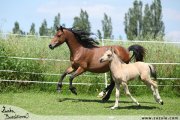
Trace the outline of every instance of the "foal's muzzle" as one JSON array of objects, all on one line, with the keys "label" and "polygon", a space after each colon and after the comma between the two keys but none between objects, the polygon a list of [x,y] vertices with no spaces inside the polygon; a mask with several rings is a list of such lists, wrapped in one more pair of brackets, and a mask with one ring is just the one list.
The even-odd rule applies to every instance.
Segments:
[{"label": "foal's muzzle", "polygon": [[102,63],[104,62],[103,59],[100,59],[99,62]]}]

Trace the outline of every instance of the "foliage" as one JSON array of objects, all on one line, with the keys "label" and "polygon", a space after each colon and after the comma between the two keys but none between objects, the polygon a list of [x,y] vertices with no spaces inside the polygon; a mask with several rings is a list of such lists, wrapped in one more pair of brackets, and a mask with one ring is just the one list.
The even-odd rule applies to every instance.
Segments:
[{"label": "foliage", "polygon": [[104,19],[102,20],[102,24],[103,38],[106,39],[110,39],[112,36],[112,26],[111,17],[108,17],[106,13],[104,13]]},{"label": "foliage", "polygon": [[125,27],[125,33],[127,34],[127,38],[130,40],[138,39],[143,40],[143,39],[150,40],[155,39],[159,37],[161,37],[161,39],[156,39],[158,40],[162,40],[162,38],[165,34],[164,33],[165,28],[164,24],[162,20],[162,10],[161,1],[159,0],[154,0],[154,1],[150,6],[147,4],[145,5],[144,14],[142,12],[143,8],[142,10],[143,5],[142,1],[139,1],[135,0],[131,9],[130,7],[128,11],[125,15],[125,19],[124,23]]},{"label": "foliage", "polygon": [[80,16],[78,17],[79,16],[74,17],[73,27],[77,29],[80,29],[86,31],[90,33],[91,31],[91,26],[89,20],[89,16],[87,12],[82,10],[81,8]]}]

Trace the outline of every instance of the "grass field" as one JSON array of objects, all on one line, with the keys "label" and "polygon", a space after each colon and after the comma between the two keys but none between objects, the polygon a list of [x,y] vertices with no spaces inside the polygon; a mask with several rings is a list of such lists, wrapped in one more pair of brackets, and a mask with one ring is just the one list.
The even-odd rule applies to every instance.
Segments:
[{"label": "grass field", "polygon": [[58,93],[50,93],[40,92],[42,93],[34,92],[23,92],[21,93],[6,93],[0,94],[0,104],[6,104],[15,106],[20,107],[32,113],[39,115],[167,115],[174,115],[179,116],[180,114],[180,98],[178,97],[172,97],[174,98],[162,96],[163,102],[164,100],[164,105],[160,105],[156,103],[151,95],[147,96],[137,96],[139,97],[134,96],[138,100],[142,107],[138,107],[132,104],[131,100],[127,97],[123,95],[120,99],[120,105],[119,109],[113,110],[109,108],[114,105],[114,96],[112,96],[110,100],[106,103],[101,103],[101,99],[98,98],[94,95],[82,95],[80,94],[76,96],[71,94],[69,95],[62,94]]}]

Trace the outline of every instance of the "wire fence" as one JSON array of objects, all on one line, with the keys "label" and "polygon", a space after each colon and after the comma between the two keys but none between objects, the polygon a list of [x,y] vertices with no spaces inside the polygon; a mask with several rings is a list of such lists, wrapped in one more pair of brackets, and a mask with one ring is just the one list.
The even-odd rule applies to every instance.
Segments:
[{"label": "wire fence", "polygon": [[[40,58],[34,58],[20,57],[0,56],[0,57],[12,59],[28,60],[35,60],[40,61],[38,60],[43,61],[41,60],[47,61],[51,61],[66,62],[71,62],[68,60],[62,60],[56,59]],[[57,84],[57,82],[50,82],[40,81],[36,81],[20,80],[4,80],[0,79],[1,82],[18,82],[33,83],[37,83],[41,84],[39,83],[45,84],[43,83],[50,84]],[[82,76],[89,77],[97,77],[104,78],[105,82],[103,83],[97,83],[100,84],[105,84],[106,87],[108,84],[107,78],[107,74],[105,72],[104,76],[100,75],[89,75],[83,74],[80,76],[78,77],[84,77]],[[27,72],[20,72],[20,73],[25,74],[31,74],[40,75],[55,76],[60,76],[63,74],[47,73],[43,73]],[[180,65],[180,63],[149,63],[151,64],[166,65]],[[164,78],[156,78],[159,80],[180,80],[180,78],[168,78],[162,77]],[[0,72],[16,73],[19,73],[19,72],[20,71],[6,70],[0,70]],[[93,85],[93,83],[75,83],[73,84],[82,85]],[[132,86],[145,86],[143,85],[129,85]],[[171,85],[159,85],[162,86],[173,86]],[[68,84],[68,82],[64,82],[64,84]],[[175,86],[180,86],[180,85],[172,85]],[[71,75],[66,75],[69,76]]]},{"label": "wire fence", "polygon": [[[59,59],[41,58],[33,58],[17,56],[0,56],[0,58],[14,59],[21,60],[25,60],[48,61],[65,62],[70,62],[69,60],[65,59]],[[176,42],[160,41],[131,41],[113,40],[108,40],[102,39],[101,42],[102,46],[104,46],[106,41],[110,42],[114,41],[113,42],[132,43],[145,43],[150,44],[148,43],[163,44],[176,44],[180,45],[180,42]],[[57,84],[57,82],[53,82],[37,81],[19,80],[10,80],[0,79],[1,82],[25,82],[29,83],[48,84]],[[106,72],[104,75],[88,75],[84,74],[80,76],[84,77],[82,76],[91,77],[97,77],[104,78],[104,83],[97,83],[100,84],[105,84],[106,87],[108,85],[107,74]],[[55,76],[59,76],[62,74],[49,73],[45,73],[27,72],[21,72],[19,73],[30,74],[42,75]],[[180,64],[179,62],[169,63],[171,62],[165,63],[157,63],[153,62],[155,63],[151,63],[149,64],[164,65],[175,65],[179,66]],[[165,77],[157,78],[157,79],[164,80],[180,80],[180,78],[175,78],[171,77],[167,78]],[[14,73],[18,73],[20,71],[8,70],[0,70],[0,72]],[[84,85],[91,85],[94,83],[75,83],[73,84]],[[21,37],[34,37],[39,38],[40,36],[28,35],[24,35]],[[4,39],[7,39],[9,34],[4,34],[0,33],[2,34]],[[143,85],[129,85],[132,86],[145,86]],[[18,34],[17,34],[11,34],[9,35],[18,36]],[[50,38],[52,37],[46,36],[42,36],[40,37],[45,37]],[[171,85],[159,85],[162,86],[173,86]],[[64,84],[69,84],[68,82],[64,82]],[[175,86],[180,86],[180,85],[172,85]]]}]

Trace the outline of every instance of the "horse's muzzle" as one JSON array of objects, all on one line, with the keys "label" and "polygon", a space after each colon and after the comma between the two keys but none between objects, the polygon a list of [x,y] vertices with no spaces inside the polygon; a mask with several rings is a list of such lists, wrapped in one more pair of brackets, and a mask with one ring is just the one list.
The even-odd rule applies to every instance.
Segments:
[{"label": "horse's muzzle", "polygon": [[49,43],[49,47],[52,51],[54,48],[54,46],[50,44]]}]

